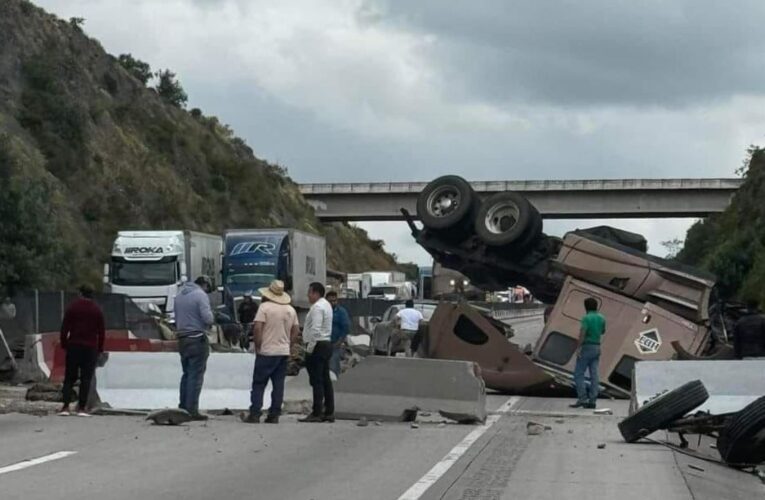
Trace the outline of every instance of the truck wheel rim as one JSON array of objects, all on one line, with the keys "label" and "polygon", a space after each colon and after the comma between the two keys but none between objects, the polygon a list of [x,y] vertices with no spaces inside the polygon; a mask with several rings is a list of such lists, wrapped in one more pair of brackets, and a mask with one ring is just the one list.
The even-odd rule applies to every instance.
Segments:
[{"label": "truck wheel rim", "polygon": [[511,202],[501,202],[495,204],[488,209],[485,219],[485,226],[488,231],[494,234],[502,234],[506,233],[516,226],[520,217],[520,211],[517,205]]},{"label": "truck wheel rim", "polygon": [[427,202],[428,210],[432,216],[439,217],[446,217],[454,213],[459,207],[461,203],[461,196],[459,191],[456,187],[450,186],[442,186],[433,191],[429,196]]}]

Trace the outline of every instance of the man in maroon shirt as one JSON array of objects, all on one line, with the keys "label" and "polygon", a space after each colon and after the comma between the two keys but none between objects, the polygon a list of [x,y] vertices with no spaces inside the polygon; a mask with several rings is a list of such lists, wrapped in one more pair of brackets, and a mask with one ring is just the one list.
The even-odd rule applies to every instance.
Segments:
[{"label": "man in maroon shirt", "polygon": [[91,383],[95,371],[99,353],[103,352],[105,335],[105,325],[104,318],[101,308],[93,301],[94,291],[89,285],[83,285],[80,289],[80,297],[69,305],[65,313],[60,333],[60,340],[62,348],[66,351],[66,364],[65,379],[63,389],[63,408],[58,415],[67,416],[72,414],[69,410],[69,406],[72,399],[73,385],[80,378],[77,415],[85,417],[90,416],[87,410],[87,401]]}]

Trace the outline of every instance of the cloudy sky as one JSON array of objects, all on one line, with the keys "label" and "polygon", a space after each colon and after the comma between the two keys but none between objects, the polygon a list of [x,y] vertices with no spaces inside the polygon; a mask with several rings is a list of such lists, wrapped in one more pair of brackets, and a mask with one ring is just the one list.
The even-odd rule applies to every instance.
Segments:
[{"label": "cloudy sky", "polygon": [[[190,104],[229,123],[262,158],[284,165],[297,182],[418,181],[453,172],[474,180],[732,176],[743,160],[747,145],[765,143],[765,36],[765,3],[760,0],[715,1],[699,0],[578,0],[478,1],[414,0],[33,0],[60,17],[85,17],[85,30],[114,54],[129,52],[156,67],[176,70],[190,96]],[[403,258],[427,264],[427,255],[412,244],[404,223],[364,223],[373,237],[386,239],[387,248]],[[606,221],[647,235],[653,253],[664,253],[660,241],[683,236],[691,220]],[[547,221],[545,231],[555,235],[593,221]]]}]

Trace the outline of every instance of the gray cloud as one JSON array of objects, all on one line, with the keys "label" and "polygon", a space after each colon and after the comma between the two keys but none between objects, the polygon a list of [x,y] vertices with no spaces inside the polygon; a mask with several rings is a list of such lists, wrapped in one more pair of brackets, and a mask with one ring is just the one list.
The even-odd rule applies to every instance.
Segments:
[{"label": "gray cloud", "polygon": [[761,64],[765,40],[757,35],[765,18],[765,3],[755,0],[734,2],[689,0],[628,2],[607,0],[510,2],[499,0],[464,2],[390,0],[385,3],[389,12],[384,22],[432,34],[437,38],[432,53],[447,70],[457,89],[463,92],[479,92],[489,100],[512,103],[535,101],[564,105],[653,105],[673,107],[732,97],[737,94],[761,94],[765,88],[765,65]]}]

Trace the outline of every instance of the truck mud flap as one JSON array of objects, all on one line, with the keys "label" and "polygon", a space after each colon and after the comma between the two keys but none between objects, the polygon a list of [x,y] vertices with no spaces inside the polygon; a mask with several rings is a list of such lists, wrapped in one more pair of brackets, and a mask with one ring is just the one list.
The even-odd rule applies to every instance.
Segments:
[{"label": "truck mud flap", "polygon": [[419,410],[438,412],[443,416],[465,423],[483,422],[486,418],[485,398],[485,386],[472,362],[396,357],[370,356],[342,375],[335,385],[335,414],[337,418],[400,421],[413,420]]},{"label": "truck mud flap", "polygon": [[569,394],[569,390],[557,383],[554,377],[536,364],[517,347],[513,344],[479,312],[467,304],[440,303],[431,318],[423,343],[422,350],[427,358],[471,361],[478,364],[487,388],[510,394],[537,396],[551,396],[563,393]]}]

